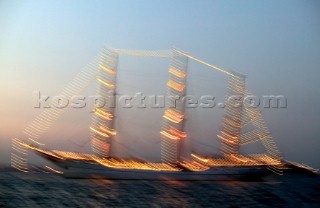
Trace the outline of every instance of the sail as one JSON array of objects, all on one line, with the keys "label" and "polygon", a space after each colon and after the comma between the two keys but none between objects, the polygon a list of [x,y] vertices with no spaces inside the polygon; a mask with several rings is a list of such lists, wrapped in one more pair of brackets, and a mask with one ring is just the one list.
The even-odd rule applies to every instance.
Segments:
[{"label": "sail", "polygon": [[[40,114],[35,117],[26,127],[23,131],[23,138],[13,138],[12,143],[11,166],[19,170],[24,172],[28,172],[29,167],[28,162],[28,152],[26,147],[21,143],[26,143],[31,144],[34,146],[43,146],[43,137],[48,130],[52,128],[58,119],[66,112],[68,108],[58,108],[52,107],[53,100],[51,100],[47,103],[49,103],[50,108],[43,108]],[[61,91],[56,97],[62,97],[69,98],[82,92],[90,85],[95,76],[97,76],[97,70],[96,66],[98,62],[98,56],[95,56],[91,62],[89,63],[81,70],[76,75]]]},{"label": "sail", "polygon": [[110,49],[104,49],[101,54],[101,59],[99,65],[99,74],[96,79],[98,83],[97,92],[98,96],[93,110],[92,123],[90,127],[91,133],[91,145],[92,149],[98,156],[103,157],[109,157],[110,149],[112,140],[116,134],[114,127],[114,109],[115,111],[114,99],[116,91],[116,80],[118,60],[118,54]]},{"label": "sail", "polygon": [[[217,136],[221,141],[221,151],[227,160],[232,161],[241,162],[240,165],[247,165],[243,163],[244,161],[248,165],[256,165],[264,161],[269,167],[269,169],[277,173],[282,173],[282,156],[277,147],[270,132],[269,131],[265,122],[259,109],[255,107],[251,107],[244,102],[244,97],[252,94],[245,89],[245,77],[238,74],[233,75],[235,76],[230,76],[228,82],[228,89],[226,97],[226,102],[222,127],[220,132]],[[261,154],[248,154],[244,155],[239,153],[240,148],[257,142],[261,142],[265,150],[265,152]]]},{"label": "sail", "polygon": [[241,128],[241,124],[243,111],[243,102],[245,90],[245,76],[241,75],[229,76],[228,82],[228,86],[225,104],[225,108],[223,121],[222,128],[218,137],[221,141],[222,147],[221,147],[223,155],[227,156],[231,154],[236,156],[239,152],[239,141]]},{"label": "sail", "polygon": [[175,49],[173,49],[173,55],[171,60],[171,64],[169,70],[170,76],[166,86],[168,86],[167,93],[168,100],[171,100],[167,104],[166,109],[163,116],[163,124],[161,132],[161,161],[165,163],[174,164],[179,160],[181,144],[181,140],[187,136],[184,131],[184,122],[185,106],[184,99],[181,99],[185,96],[186,90],[185,88],[186,84],[188,61],[188,58],[180,53]]}]

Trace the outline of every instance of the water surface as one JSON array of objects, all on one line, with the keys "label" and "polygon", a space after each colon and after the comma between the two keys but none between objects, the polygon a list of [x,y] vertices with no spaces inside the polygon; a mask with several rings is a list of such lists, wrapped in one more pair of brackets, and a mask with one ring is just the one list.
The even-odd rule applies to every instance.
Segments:
[{"label": "water surface", "polygon": [[288,175],[280,177],[270,177],[263,181],[256,182],[234,181],[200,181],[195,182],[167,181],[128,181],[121,180],[115,181],[103,180],[65,179],[58,175],[39,173],[0,172],[0,207],[211,207],[320,207],[320,177],[310,177],[303,175]]}]

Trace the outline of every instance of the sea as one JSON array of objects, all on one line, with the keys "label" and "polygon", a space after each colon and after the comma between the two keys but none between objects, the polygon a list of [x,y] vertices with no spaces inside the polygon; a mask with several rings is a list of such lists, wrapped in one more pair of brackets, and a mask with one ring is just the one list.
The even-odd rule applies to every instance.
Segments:
[{"label": "sea", "polygon": [[316,207],[320,207],[320,177],[312,175],[298,174],[272,175],[260,181],[157,181],[123,180],[85,179],[66,179],[58,175],[50,173],[26,173],[11,171],[2,171],[0,174],[0,207],[33,207],[31,208],[42,207],[48,208],[69,207],[149,207]]}]

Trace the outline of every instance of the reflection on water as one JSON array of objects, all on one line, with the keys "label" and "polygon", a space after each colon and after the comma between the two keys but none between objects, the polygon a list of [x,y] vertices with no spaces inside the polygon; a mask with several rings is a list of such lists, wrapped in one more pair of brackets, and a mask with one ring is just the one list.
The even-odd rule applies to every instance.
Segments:
[{"label": "reflection on water", "polygon": [[266,207],[285,206],[287,205],[294,206],[320,207],[320,177],[306,177],[302,175],[275,177],[269,178],[262,182],[220,181],[202,181],[198,182],[178,181],[121,181],[99,180],[83,180],[65,179],[57,175],[39,173],[27,174],[15,172],[0,172],[0,207],[103,207],[107,206],[154,207],[205,207],[212,206],[227,207],[236,206],[255,207],[259,206]]}]

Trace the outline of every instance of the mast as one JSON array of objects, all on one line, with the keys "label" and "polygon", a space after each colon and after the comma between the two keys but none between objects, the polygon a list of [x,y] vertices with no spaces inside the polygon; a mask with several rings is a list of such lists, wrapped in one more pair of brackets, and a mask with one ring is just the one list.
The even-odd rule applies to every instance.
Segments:
[{"label": "mast", "polygon": [[239,147],[240,147],[239,143],[240,139],[241,123],[243,115],[243,102],[245,90],[245,76],[243,75],[237,74],[233,72],[234,76],[229,76],[228,81],[228,85],[225,106],[222,128],[218,137],[221,141],[222,146],[221,150],[224,156],[237,155],[239,152]]},{"label": "mast", "polygon": [[97,77],[98,85],[97,89],[97,93],[100,97],[96,101],[96,102],[102,99],[103,103],[96,104],[93,110],[92,123],[90,127],[91,133],[91,145],[92,149],[98,156],[103,157],[110,157],[110,149],[112,140],[116,134],[114,127],[114,121],[115,103],[114,105],[116,90],[116,79],[118,60],[119,54],[110,49],[104,49],[101,54],[101,59],[99,65],[99,74]]},{"label": "mast", "polygon": [[169,70],[170,75],[167,84],[167,97],[168,99],[166,105],[166,109],[164,113],[163,118],[162,130],[160,131],[161,137],[161,162],[175,165],[179,161],[180,155],[181,143],[182,139],[186,137],[186,133],[183,131],[184,127],[185,113],[185,106],[184,99],[181,99],[185,96],[186,88],[186,82],[188,62],[188,58],[180,53],[177,49],[173,49],[171,62]]}]

